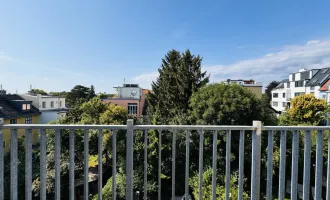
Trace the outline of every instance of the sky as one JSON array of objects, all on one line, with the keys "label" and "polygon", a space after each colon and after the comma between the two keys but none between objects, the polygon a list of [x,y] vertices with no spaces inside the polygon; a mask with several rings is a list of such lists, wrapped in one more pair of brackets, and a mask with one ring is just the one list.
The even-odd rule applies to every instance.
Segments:
[{"label": "sky", "polygon": [[319,68],[330,66],[330,1],[237,1],[233,0],[221,1],[168,0],[164,1],[141,0],[137,1],[115,0],[95,1],[79,0],[61,1],[14,1],[0,0],[0,84],[11,93],[25,93],[31,87],[51,91],[68,91],[76,85],[95,86],[96,92],[114,93],[113,87],[128,83],[136,83],[145,88],[151,88],[150,83],[157,78],[161,60],[169,50],[174,49],[181,51],[188,49],[194,54],[203,57],[202,68],[208,72],[213,83],[229,79],[254,79],[266,86],[271,80],[281,80],[287,78],[289,74],[303,68]]}]

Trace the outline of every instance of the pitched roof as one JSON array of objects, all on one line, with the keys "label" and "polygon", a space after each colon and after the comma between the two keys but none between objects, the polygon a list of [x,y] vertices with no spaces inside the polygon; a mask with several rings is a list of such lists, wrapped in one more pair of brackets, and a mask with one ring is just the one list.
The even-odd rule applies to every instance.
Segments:
[{"label": "pitched roof", "polygon": [[285,79],[281,81],[275,88],[277,89],[284,88],[284,83],[289,82],[289,79]]},{"label": "pitched roof", "polygon": [[329,79],[330,73],[330,68],[323,68],[321,69],[307,82],[305,86],[309,87],[312,86],[320,86]]},{"label": "pitched roof", "polygon": [[[18,95],[14,94],[15,95],[11,95],[7,94],[9,95],[0,95],[0,118],[4,118],[8,119],[9,118],[26,117],[33,116],[41,114],[37,108],[33,106],[31,101],[27,101]],[[28,110],[23,110],[21,109],[21,105],[25,103],[30,103],[31,105],[30,109]]]}]

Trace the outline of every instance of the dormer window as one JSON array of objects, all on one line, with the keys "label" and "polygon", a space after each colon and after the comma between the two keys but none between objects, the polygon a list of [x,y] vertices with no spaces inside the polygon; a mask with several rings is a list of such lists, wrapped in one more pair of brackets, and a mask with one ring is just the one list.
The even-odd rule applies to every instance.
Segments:
[{"label": "dormer window", "polygon": [[22,110],[30,110],[31,108],[31,104],[22,104]]}]

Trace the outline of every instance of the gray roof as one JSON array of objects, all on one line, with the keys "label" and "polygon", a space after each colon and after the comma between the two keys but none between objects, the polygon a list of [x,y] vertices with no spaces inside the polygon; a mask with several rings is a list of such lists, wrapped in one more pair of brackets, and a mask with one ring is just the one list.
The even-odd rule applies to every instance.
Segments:
[{"label": "gray roof", "polygon": [[328,68],[323,68],[318,71],[306,84],[305,86],[307,87],[314,86],[321,86],[324,82],[328,80],[330,75],[330,67]]},{"label": "gray roof", "polygon": [[285,79],[281,81],[279,85],[276,86],[276,89],[284,88],[284,83],[289,82],[289,79]]}]

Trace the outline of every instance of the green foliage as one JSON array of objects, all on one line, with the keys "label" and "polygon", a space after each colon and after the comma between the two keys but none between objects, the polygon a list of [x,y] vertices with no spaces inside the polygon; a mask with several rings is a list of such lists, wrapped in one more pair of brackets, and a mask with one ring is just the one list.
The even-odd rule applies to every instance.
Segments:
[{"label": "green foliage", "polygon": [[273,81],[269,83],[265,90],[266,100],[267,98],[268,103],[270,102],[272,98],[271,93],[271,91],[277,87],[280,83],[279,81]]},{"label": "green foliage", "polygon": [[97,95],[101,98],[99,99],[112,98],[116,98],[119,96],[116,94],[110,94],[104,93],[100,93]]},{"label": "green foliage", "polygon": [[290,109],[287,110],[284,114],[280,116],[280,124],[285,125],[321,125],[321,123],[325,121],[324,120],[328,119],[327,114],[329,111],[329,107],[324,99],[320,99],[316,98],[313,94],[308,94],[304,95],[301,95],[291,100],[290,105]]},{"label": "green foliage", "polygon": [[66,95],[69,93],[65,91],[61,91],[63,92],[50,92],[49,94],[53,96],[58,96],[59,97],[66,98]]},{"label": "green foliage", "polygon": [[[115,198],[119,200],[123,200],[125,199],[125,195],[126,187],[125,189],[126,181],[126,177],[124,173],[117,173],[116,176],[116,180],[117,188],[116,193],[117,191],[117,198]],[[112,178],[110,178],[105,185],[102,190],[102,195],[103,199],[108,200],[112,200]],[[98,200],[98,194],[97,194],[91,199],[95,200]]]},{"label": "green foliage", "polygon": [[190,100],[190,108],[191,106],[190,119],[192,124],[215,125],[252,125],[252,120],[261,120],[261,108],[259,99],[252,93],[245,88],[236,84],[229,85],[223,84],[211,84],[199,90],[199,91],[193,94]]},{"label": "green foliage", "polygon": [[105,112],[103,112],[100,116],[100,123],[103,124],[114,124],[118,125],[125,124],[127,119],[127,111],[124,107],[118,106],[113,105],[115,104],[109,104]]},{"label": "green foliage", "polygon": [[44,95],[48,95],[49,94],[45,91],[40,89],[32,89],[31,92],[38,94]]},{"label": "green foliage", "polygon": [[202,58],[198,55],[196,56],[191,54],[189,50],[188,50],[181,54],[175,50],[171,50],[166,55],[164,59],[162,59],[162,64],[159,70],[159,76],[156,81],[152,83],[152,93],[147,95],[148,107],[148,114],[151,118],[156,118],[158,123],[167,124],[171,123],[176,124],[182,124],[186,122],[188,110],[189,110],[189,100],[193,92],[204,86],[208,83],[209,79],[205,72],[202,71],[201,67]]},{"label": "green foliage", "polygon": [[[206,200],[211,198],[212,196],[212,168],[207,168],[203,173],[203,182],[202,195],[202,199]],[[197,199],[199,198],[199,173],[196,173],[194,176],[189,179],[189,186],[191,187],[194,198]],[[231,176],[230,183],[231,188],[230,186],[231,199],[238,199],[238,190],[237,183],[238,177],[236,173]],[[216,192],[216,199],[219,199],[224,200],[225,198],[225,188],[224,184],[226,183],[220,181],[220,182],[217,183]],[[243,199],[249,199],[249,197],[247,193],[243,192]],[[226,177],[217,175],[217,180],[225,180],[225,178]]]},{"label": "green foliage", "polygon": [[82,104],[80,108],[80,109],[82,112],[81,119],[81,123],[84,124],[100,124],[100,118],[101,114],[105,112],[107,109],[107,105],[101,102],[99,98],[100,97],[95,97],[89,101]]}]

